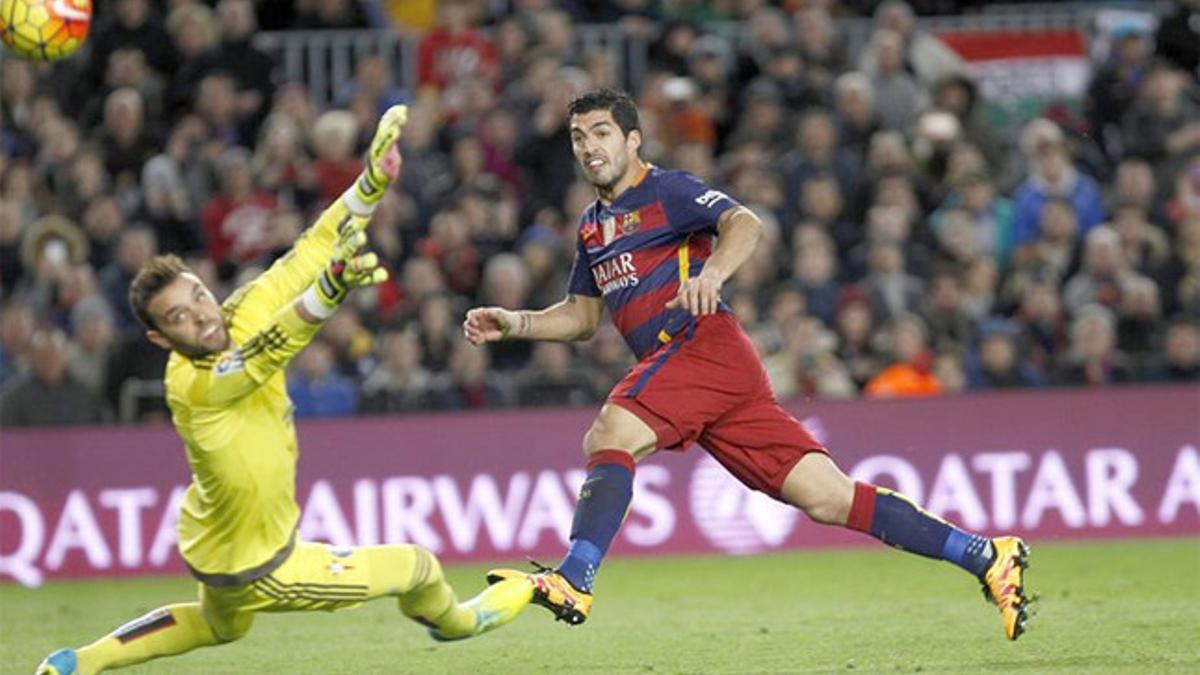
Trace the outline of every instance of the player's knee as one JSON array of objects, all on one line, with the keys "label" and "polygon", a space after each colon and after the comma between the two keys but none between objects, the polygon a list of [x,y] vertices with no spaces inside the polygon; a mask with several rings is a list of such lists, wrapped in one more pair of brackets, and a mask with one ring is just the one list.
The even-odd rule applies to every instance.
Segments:
[{"label": "player's knee", "polygon": [[412,545],[413,556],[414,554],[411,581],[409,585],[409,589],[416,589],[431,585],[440,583],[444,581],[444,573],[439,560],[432,552],[422,546]]},{"label": "player's knee", "polygon": [[252,612],[239,612],[230,617],[219,620],[208,619],[209,626],[218,644],[225,644],[239,640],[247,634],[252,626],[254,617]]}]

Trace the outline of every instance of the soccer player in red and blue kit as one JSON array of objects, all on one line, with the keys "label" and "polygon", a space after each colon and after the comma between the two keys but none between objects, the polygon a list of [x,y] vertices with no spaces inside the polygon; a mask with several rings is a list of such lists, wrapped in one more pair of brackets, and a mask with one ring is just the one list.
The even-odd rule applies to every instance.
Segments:
[{"label": "soccer player in red and blue kit", "polygon": [[571,625],[583,623],[591,610],[594,576],[629,507],[636,462],[660,449],[681,450],[697,443],[747,486],[803,510],[813,521],[859,530],[897,548],[956,564],[979,578],[988,597],[999,607],[1007,638],[1015,640],[1024,632],[1028,603],[1022,582],[1029,549],[1019,537],[987,538],[964,531],[928,513],[903,496],[885,488],[851,481],[798,421],[777,404],[755,348],[720,295],[722,285],[753,252],[762,222],[748,209],[689,174],[652,167],[638,156],[642,141],[637,108],[627,94],[602,89],[579,96],[568,106],[572,150],[587,180],[597,188],[598,198],[580,217],[576,255],[565,300],[541,311],[512,311],[495,307],[472,308],[464,321],[465,336],[476,345],[504,339],[586,340],[598,329],[604,306],[640,361],[614,388],[583,440],[588,470],[575,513],[569,550],[556,569],[544,568],[531,574],[515,570],[492,570],[489,582],[527,575],[536,586],[534,600]]}]

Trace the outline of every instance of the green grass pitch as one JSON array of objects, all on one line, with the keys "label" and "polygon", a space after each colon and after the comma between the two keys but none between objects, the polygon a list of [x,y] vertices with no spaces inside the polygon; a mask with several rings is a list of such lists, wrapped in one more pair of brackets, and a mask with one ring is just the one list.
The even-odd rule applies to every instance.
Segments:
[{"label": "green grass pitch", "polygon": [[[1035,543],[1026,585],[1040,596],[1030,631],[1015,644],[1004,640],[997,612],[983,600],[974,581],[953,567],[881,548],[744,557],[618,558],[608,561],[597,586],[597,603],[587,625],[570,628],[533,606],[512,625],[480,639],[446,645],[432,643],[418,627],[403,620],[388,600],[337,613],[262,615],[244,640],[119,672],[181,674],[310,673],[516,673],[702,673],[917,672],[1128,673],[1200,672],[1200,539],[1070,543]],[[0,673],[28,673],[54,647],[81,644],[158,605],[194,598],[194,583],[182,578],[55,584],[36,590],[0,586]],[[462,596],[481,588],[483,567],[451,567],[447,574]]]}]

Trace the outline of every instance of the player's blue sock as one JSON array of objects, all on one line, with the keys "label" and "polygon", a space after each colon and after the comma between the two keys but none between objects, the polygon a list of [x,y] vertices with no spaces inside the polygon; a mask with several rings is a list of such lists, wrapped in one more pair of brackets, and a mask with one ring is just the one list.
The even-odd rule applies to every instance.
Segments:
[{"label": "player's blue sock", "polygon": [[921,509],[909,500],[895,492],[864,483],[855,483],[855,492],[847,527],[869,533],[889,545],[928,557],[949,561],[979,577],[988,567],[993,554],[991,542],[988,538],[963,531]]},{"label": "player's blue sock", "polygon": [[606,450],[592,454],[588,464],[589,470],[581,491],[572,526],[570,547],[557,569],[578,590],[590,592],[599,565],[624,518],[631,499],[635,463],[631,455],[623,451]]}]

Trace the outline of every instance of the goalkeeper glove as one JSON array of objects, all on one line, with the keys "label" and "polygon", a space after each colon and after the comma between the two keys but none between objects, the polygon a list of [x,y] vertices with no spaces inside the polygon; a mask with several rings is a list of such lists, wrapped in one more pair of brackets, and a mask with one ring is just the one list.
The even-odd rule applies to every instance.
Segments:
[{"label": "goalkeeper glove", "polygon": [[380,120],[365,158],[366,166],[353,187],[353,195],[368,211],[381,199],[392,179],[383,168],[384,159],[388,151],[399,139],[407,117],[407,106],[397,105],[389,108]]},{"label": "goalkeeper glove", "polygon": [[312,294],[323,310],[318,309],[314,314],[321,318],[327,318],[343,300],[350,289],[382,283],[389,278],[388,270],[380,266],[378,256],[371,252],[359,252],[367,243],[366,227],[370,218],[351,216],[339,230],[339,234],[330,263],[319,275],[312,287]]}]

